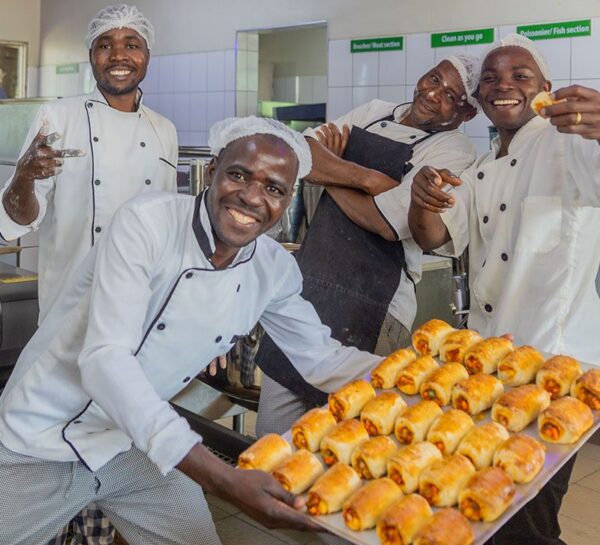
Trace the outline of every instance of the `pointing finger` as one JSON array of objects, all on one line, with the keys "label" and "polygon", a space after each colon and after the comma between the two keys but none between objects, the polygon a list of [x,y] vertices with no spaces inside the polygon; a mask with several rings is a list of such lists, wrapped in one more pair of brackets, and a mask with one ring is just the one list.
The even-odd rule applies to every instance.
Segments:
[{"label": "pointing finger", "polygon": [[64,157],[82,157],[86,155],[86,154],[85,150],[81,149],[63,149],[59,150],[56,150],[56,152],[57,156]]}]

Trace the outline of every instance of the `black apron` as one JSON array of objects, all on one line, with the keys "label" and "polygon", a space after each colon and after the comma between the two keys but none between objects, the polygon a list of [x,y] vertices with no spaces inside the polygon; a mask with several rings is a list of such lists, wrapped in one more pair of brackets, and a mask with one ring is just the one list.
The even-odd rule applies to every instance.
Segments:
[{"label": "black apron", "polygon": [[[325,189],[320,199],[305,239],[296,256],[303,278],[302,296],[313,304],[322,322],[331,328],[332,336],[343,344],[370,352],[374,351],[389,305],[399,285],[403,269],[409,278],[402,241],[391,242],[358,226],[345,215]],[[353,126],[343,155],[344,159],[384,173],[400,183],[403,176],[414,166],[410,163],[414,146],[433,135],[432,133],[411,144],[401,143],[366,130],[372,125],[394,123],[394,114],[375,121],[363,129]],[[325,403],[327,394],[308,384],[269,337],[264,335],[255,361],[267,375],[304,399],[308,406],[319,406]]]}]

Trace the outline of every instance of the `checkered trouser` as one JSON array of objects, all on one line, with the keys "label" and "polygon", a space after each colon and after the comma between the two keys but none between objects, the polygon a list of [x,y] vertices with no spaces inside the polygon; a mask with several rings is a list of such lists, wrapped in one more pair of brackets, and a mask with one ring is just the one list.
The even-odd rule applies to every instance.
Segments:
[{"label": "checkered trouser", "polygon": [[94,504],[90,504],[85,508],[67,525],[63,529],[57,536],[50,541],[47,545],[67,545],[67,540],[70,533],[73,537],[72,544],[83,545],[112,545],[114,540],[115,530],[107,517]]}]

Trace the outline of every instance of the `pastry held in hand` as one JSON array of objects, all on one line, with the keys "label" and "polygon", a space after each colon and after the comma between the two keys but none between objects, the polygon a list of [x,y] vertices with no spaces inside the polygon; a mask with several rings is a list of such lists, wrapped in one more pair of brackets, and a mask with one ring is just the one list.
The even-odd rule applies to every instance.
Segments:
[{"label": "pastry held in hand", "polygon": [[425,355],[418,358],[409,364],[399,375],[396,384],[399,390],[403,393],[409,395],[417,394],[422,383],[435,369],[439,368],[439,364],[435,361],[433,357]]},{"label": "pastry held in hand", "polygon": [[496,373],[498,362],[514,350],[512,342],[504,337],[490,337],[474,345],[468,349],[464,356],[464,364],[469,374],[483,373],[487,374]]},{"label": "pastry held in hand", "polygon": [[386,474],[388,459],[396,452],[398,448],[395,442],[387,436],[377,436],[366,441],[357,446],[352,453],[351,458],[351,462],[352,466],[363,479],[370,479],[382,477]]},{"label": "pastry held in hand", "polygon": [[399,373],[411,362],[415,360],[417,356],[414,351],[409,348],[404,348],[396,351],[384,359],[371,373],[371,383],[374,388],[390,389],[394,387]]},{"label": "pastry held in hand", "polygon": [[360,419],[370,435],[388,435],[393,432],[395,420],[406,407],[406,403],[398,393],[394,392],[383,392],[367,403],[361,413]]},{"label": "pastry held in hand", "polygon": [[292,425],[291,429],[292,443],[299,449],[306,449],[314,453],[319,450],[322,438],[336,425],[336,420],[328,409],[321,408],[314,408],[307,412]]},{"label": "pastry held in hand", "polygon": [[600,410],[600,369],[590,369],[584,373],[581,377],[574,382],[571,389],[571,395],[583,402],[593,410]]},{"label": "pastry held in hand", "polygon": [[594,423],[593,415],[591,410],[584,402],[572,397],[563,397],[551,402],[548,408],[539,415],[538,420],[538,429],[540,437],[545,441],[552,443],[567,444],[575,443]]},{"label": "pastry held in hand", "polygon": [[390,479],[385,477],[383,478],[370,481],[355,492],[350,497],[344,504],[343,509],[343,516],[346,526],[352,530],[359,531],[373,528],[379,518],[383,513],[391,504],[402,496],[401,489]]},{"label": "pastry held in hand", "polygon": [[448,363],[463,363],[465,354],[467,350],[483,340],[481,336],[476,331],[465,329],[461,329],[453,332],[445,337],[440,347],[440,352],[439,354],[441,361]]},{"label": "pastry held in hand", "polygon": [[458,510],[450,508],[446,508],[436,512],[425,524],[414,539],[413,545],[472,545],[474,538],[472,527],[468,520]]},{"label": "pastry held in hand", "polygon": [[455,409],[450,409],[435,420],[432,425],[427,435],[427,440],[435,445],[443,455],[449,455],[454,452],[465,435],[475,425],[471,417],[463,411]]},{"label": "pastry held in hand", "polygon": [[527,426],[544,410],[550,405],[550,394],[540,386],[531,384],[527,384],[506,392],[493,404],[491,414],[493,420],[499,423],[512,432],[518,432],[522,430]]},{"label": "pastry held in hand", "polygon": [[284,438],[277,434],[272,433],[264,436],[239,455],[238,460],[238,466],[240,469],[259,470],[269,472],[273,470],[281,461],[292,453],[292,447]]},{"label": "pastry held in hand", "polygon": [[285,490],[294,494],[299,494],[303,492],[312,485],[315,481],[324,471],[324,467],[316,456],[307,450],[302,449],[296,451],[284,460],[273,470],[272,474],[280,483]]},{"label": "pastry held in hand", "polygon": [[458,494],[468,480],[476,471],[471,462],[465,457],[461,455],[452,455],[432,464],[422,472],[419,481],[419,492],[431,505],[439,507],[449,507],[455,505],[458,500]]},{"label": "pastry held in hand", "polygon": [[369,436],[363,424],[357,420],[353,419],[343,421],[339,423],[326,434],[322,439],[320,449],[324,462],[328,465],[332,465],[338,462],[350,464],[351,454],[355,447],[364,441],[368,440]]},{"label": "pastry held in hand", "polygon": [[498,365],[498,377],[505,385],[514,387],[527,384],[533,381],[538,371],[545,361],[543,355],[534,348],[530,346],[522,346],[513,351],[500,361]]},{"label": "pastry held in hand", "polygon": [[495,422],[489,422],[471,429],[465,436],[457,448],[456,453],[467,457],[473,464],[478,471],[492,464],[494,454],[496,450],[509,436],[509,432],[501,425]]},{"label": "pastry held in hand", "polygon": [[388,461],[387,466],[387,475],[402,489],[403,493],[408,494],[417,490],[421,473],[428,467],[435,462],[444,458],[438,448],[431,443],[423,441],[398,450]]},{"label": "pastry held in hand", "polygon": [[307,510],[312,516],[330,514],[340,511],[345,500],[356,490],[362,485],[361,479],[354,469],[347,465],[340,463],[336,463],[317,479],[316,483],[309,489],[307,500]]},{"label": "pastry held in hand", "polygon": [[459,506],[462,513],[468,518],[474,521],[492,522],[498,518],[510,505],[516,493],[516,488],[511,478],[501,469],[497,467],[488,467],[479,471],[472,476],[459,494]]},{"label": "pastry held in hand", "polygon": [[329,409],[338,422],[358,416],[364,406],[370,399],[374,398],[376,394],[370,383],[364,380],[356,380],[340,388],[337,392],[329,394],[328,399]]},{"label": "pastry held in hand", "polygon": [[490,408],[493,404],[504,392],[504,387],[501,381],[491,375],[480,373],[471,376],[467,379],[457,383],[452,390],[452,404],[454,408],[459,409],[471,415],[476,415]]},{"label": "pastry held in hand", "polygon": [[459,382],[468,378],[468,373],[463,365],[459,363],[447,363],[447,364],[433,371],[420,386],[420,394],[423,399],[433,401],[441,407],[450,404],[452,388]]},{"label": "pastry held in hand", "polygon": [[412,335],[413,346],[419,355],[427,355],[436,356],[439,352],[439,347],[445,336],[456,330],[447,323],[438,319],[432,319],[417,328]]},{"label": "pastry held in hand", "polygon": [[534,97],[530,104],[531,109],[538,115],[542,116],[541,110],[545,108],[562,102],[566,102],[567,99],[555,100],[552,93],[545,91],[541,91]]},{"label": "pastry held in hand", "polygon": [[559,355],[551,358],[543,364],[537,373],[535,382],[549,392],[552,400],[562,397],[568,394],[574,381],[581,376],[583,372],[578,362],[573,358],[566,356]]},{"label": "pastry held in hand", "polygon": [[494,455],[493,461],[493,465],[504,470],[515,483],[528,483],[537,475],[544,465],[545,457],[545,448],[543,444],[530,436],[523,434],[516,434],[510,436],[506,441],[499,446]]},{"label": "pastry held in hand", "polygon": [[397,439],[404,444],[409,444],[424,441],[429,430],[432,424],[437,418],[443,414],[442,410],[434,401],[423,400],[407,408],[397,419],[395,424],[394,433]]},{"label": "pastry held in hand", "polygon": [[419,531],[433,514],[432,510],[426,500],[418,494],[411,494],[396,501],[383,513],[376,526],[376,532],[381,545],[409,545],[418,531]]}]

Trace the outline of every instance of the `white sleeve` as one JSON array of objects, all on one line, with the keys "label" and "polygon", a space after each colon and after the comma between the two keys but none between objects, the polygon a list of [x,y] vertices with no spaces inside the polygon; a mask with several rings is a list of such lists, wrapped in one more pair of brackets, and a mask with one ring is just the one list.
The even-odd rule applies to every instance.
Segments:
[{"label": "white sleeve", "polygon": [[577,135],[564,135],[565,143],[565,159],[567,175],[569,179],[569,183],[573,183],[577,188],[581,196],[580,202],[577,204],[598,207],[600,206],[600,146],[598,141],[585,139]]}]

